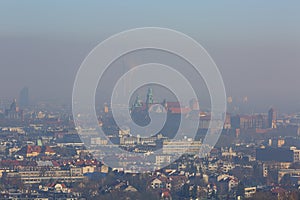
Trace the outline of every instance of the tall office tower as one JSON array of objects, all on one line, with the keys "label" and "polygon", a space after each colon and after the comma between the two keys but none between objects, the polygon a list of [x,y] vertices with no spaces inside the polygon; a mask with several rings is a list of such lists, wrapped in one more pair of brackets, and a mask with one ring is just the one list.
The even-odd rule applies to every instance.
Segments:
[{"label": "tall office tower", "polygon": [[104,107],[104,113],[108,113],[109,112],[109,108],[107,104],[105,102]]},{"label": "tall office tower", "polygon": [[199,103],[197,99],[194,98],[190,100],[189,103],[191,110],[197,111],[200,110]]},{"label": "tall office tower", "polygon": [[29,91],[28,87],[24,87],[20,92],[19,97],[19,104],[22,109],[28,106],[29,106]]},{"label": "tall office tower", "polygon": [[276,112],[272,107],[268,112],[268,128],[275,128],[277,127],[276,124],[277,119]]}]

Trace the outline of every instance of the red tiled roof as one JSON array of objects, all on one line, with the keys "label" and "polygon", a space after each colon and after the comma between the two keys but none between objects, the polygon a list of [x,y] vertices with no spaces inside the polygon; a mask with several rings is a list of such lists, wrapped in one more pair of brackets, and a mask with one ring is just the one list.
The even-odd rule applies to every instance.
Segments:
[{"label": "red tiled roof", "polygon": [[169,190],[165,189],[161,191],[163,192],[162,193],[161,196],[165,198],[170,198],[171,196]]},{"label": "red tiled roof", "polygon": [[52,161],[53,166],[55,167],[59,167],[60,166],[58,162],[56,161]]},{"label": "red tiled roof", "polygon": [[55,153],[55,152],[51,147],[47,146],[45,148],[45,154],[46,152],[49,153]]},{"label": "red tiled roof", "polygon": [[34,161],[25,161],[9,160],[3,160],[0,162],[0,166],[3,167],[8,167],[23,166],[37,166],[37,163]]},{"label": "red tiled roof", "polygon": [[173,108],[169,108],[169,110],[171,113],[178,114],[186,114],[190,112],[192,110],[189,108],[182,108],[178,107],[180,108],[176,107],[171,107]]},{"label": "red tiled roof", "polygon": [[28,145],[27,148],[27,152],[26,150],[27,155],[29,153],[38,152],[36,153],[41,153],[41,147],[39,146],[34,146]]},{"label": "red tiled roof", "polygon": [[271,191],[272,193],[281,194],[285,192],[286,192],[286,190],[282,188],[278,187],[271,189]]},{"label": "red tiled roof", "polygon": [[180,103],[178,102],[167,102],[167,107],[170,108],[180,108]]}]

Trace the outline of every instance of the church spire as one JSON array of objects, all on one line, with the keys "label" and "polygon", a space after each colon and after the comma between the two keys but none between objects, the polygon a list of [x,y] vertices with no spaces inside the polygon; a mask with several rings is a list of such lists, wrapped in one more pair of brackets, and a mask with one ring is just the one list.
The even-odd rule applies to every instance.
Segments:
[{"label": "church spire", "polygon": [[148,90],[146,103],[148,107],[149,104],[153,104],[154,103],[153,100],[153,93],[152,88],[149,88]]}]

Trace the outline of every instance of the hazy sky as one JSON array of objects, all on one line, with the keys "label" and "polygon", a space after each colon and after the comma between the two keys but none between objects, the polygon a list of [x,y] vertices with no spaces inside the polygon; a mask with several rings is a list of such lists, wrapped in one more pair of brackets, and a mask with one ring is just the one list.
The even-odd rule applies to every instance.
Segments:
[{"label": "hazy sky", "polygon": [[77,71],[85,56],[100,42],[111,35],[127,29],[148,26],[166,27],[180,31],[192,37],[205,47],[217,64],[223,76],[228,96],[232,96],[236,99],[248,96],[249,106],[255,111],[264,111],[272,105],[283,111],[300,110],[300,11],[300,1],[284,1],[280,0],[264,1],[259,0],[243,1],[177,1],[88,1],[65,0],[37,1],[29,0],[25,1],[1,0],[0,8],[0,98],[16,98],[21,88],[25,86],[29,86],[31,98],[35,100],[48,99],[70,103],[73,83]]}]

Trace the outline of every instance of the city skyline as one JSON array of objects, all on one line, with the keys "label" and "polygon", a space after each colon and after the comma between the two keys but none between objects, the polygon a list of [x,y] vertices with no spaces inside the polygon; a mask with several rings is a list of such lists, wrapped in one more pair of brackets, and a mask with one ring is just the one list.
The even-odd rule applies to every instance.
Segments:
[{"label": "city skyline", "polygon": [[300,83],[300,1],[259,1],[180,1],[168,0],[140,1],[136,0],[120,1],[91,1],[69,0],[33,1],[1,0],[0,5],[0,199],[38,199],[49,200],[62,199],[85,200],[200,200],[300,200]]}]

